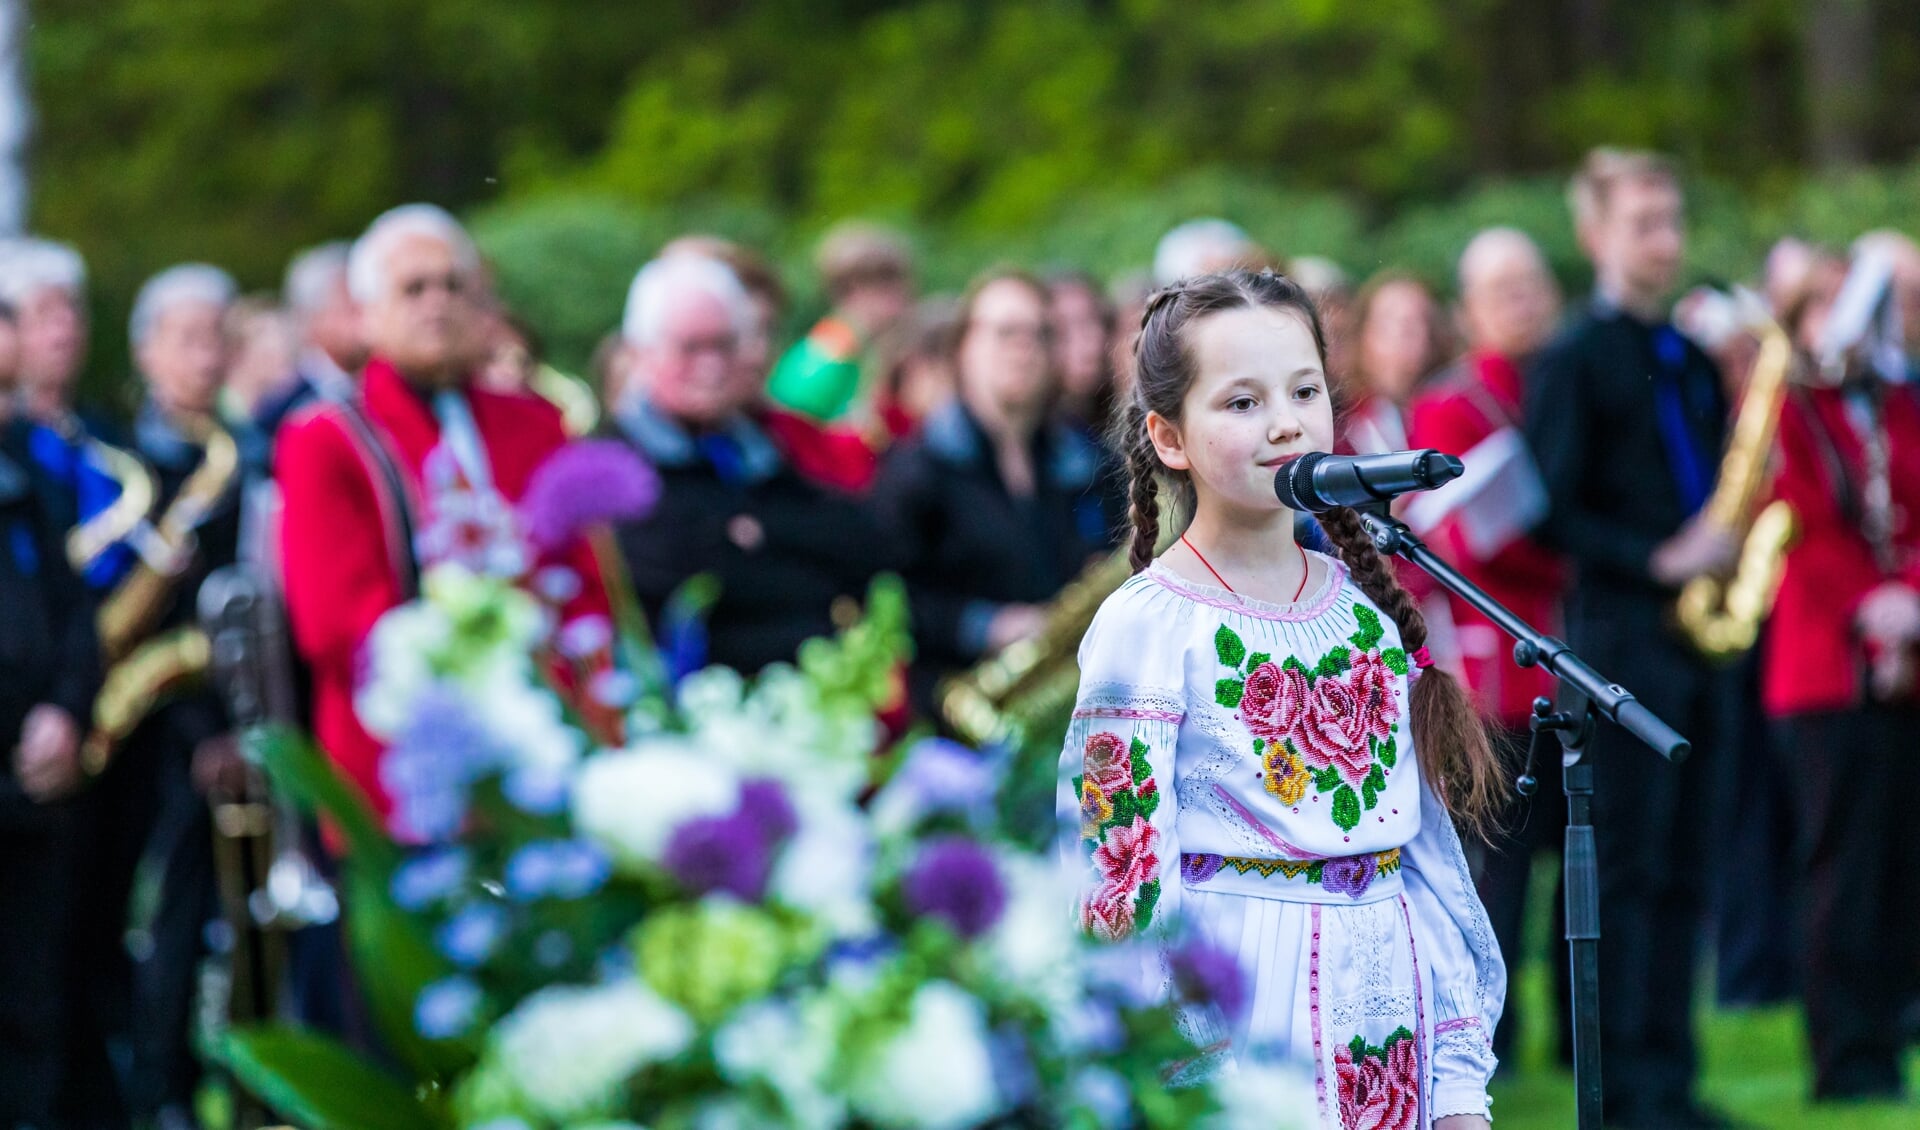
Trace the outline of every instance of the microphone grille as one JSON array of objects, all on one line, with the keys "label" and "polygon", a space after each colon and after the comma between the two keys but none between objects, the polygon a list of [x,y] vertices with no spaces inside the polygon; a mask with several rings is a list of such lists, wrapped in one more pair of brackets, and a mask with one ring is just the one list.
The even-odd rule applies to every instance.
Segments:
[{"label": "microphone grille", "polygon": [[1312,486],[1312,470],[1327,454],[1320,452],[1310,452],[1284,465],[1276,474],[1275,485],[1276,495],[1285,506],[1294,510],[1312,512],[1320,508],[1316,504],[1318,497]]}]

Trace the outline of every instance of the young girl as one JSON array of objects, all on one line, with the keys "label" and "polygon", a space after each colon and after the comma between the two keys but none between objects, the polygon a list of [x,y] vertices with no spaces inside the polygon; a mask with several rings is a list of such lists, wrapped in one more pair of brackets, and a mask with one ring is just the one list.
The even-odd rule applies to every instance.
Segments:
[{"label": "young girl", "polygon": [[[1288,278],[1236,271],[1191,279],[1152,298],[1136,348],[1137,381],[1120,426],[1131,476],[1134,576],[1103,604],[1080,648],[1081,684],[1061,769],[1078,812],[1086,876],[1081,921],[1098,937],[1164,936],[1176,923],[1237,957],[1251,992],[1239,1016],[1197,1009],[1182,1019],[1188,1034],[1236,1059],[1276,1059],[1314,1065],[1321,1125],[1349,1130],[1454,1130],[1487,1125],[1492,1033],[1504,1000],[1505,970],[1453,825],[1483,823],[1500,791],[1500,768],[1460,686],[1427,661],[1424,621],[1349,509],[1322,517],[1340,561],[1301,549],[1272,485],[1279,466],[1334,443],[1322,331],[1311,300]],[[1159,481],[1192,519],[1179,539],[1156,561]]]}]

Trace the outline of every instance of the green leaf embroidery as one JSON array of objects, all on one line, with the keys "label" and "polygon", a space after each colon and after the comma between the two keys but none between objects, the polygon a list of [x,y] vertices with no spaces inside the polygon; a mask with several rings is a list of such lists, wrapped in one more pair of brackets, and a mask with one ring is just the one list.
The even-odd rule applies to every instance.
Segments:
[{"label": "green leaf embroidery", "polygon": [[1370,811],[1377,806],[1377,787],[1373,779],[1369,778],[1362,783],[1361,796],[1365,809]]},{"label": "green leaf embroidery", "polygon": [[1378,746],[1375,758],[1388,769],[1395,767],[1397,758],[1397,748],[1396,739],[1390,737],[1385,743]]},{"label": "green leaf embroidery", "polygon": [[1367,780],[1377,789],[1384,789],[1386,785],[1384,778],[1384,773],[1380,765],[1376,763],[1371,768]]},{"label": "green leaf embroidery", "polygon": [[1216,701],[1220,706],[1231,709],[1237,708],[1244,694],[1244,681],[1237,679],[1222,679],[1217,681],[1215,687]]},{"label": "green leaf embroidery", "polygon": [[1221,663],[1225,666],[1238,670],[1246,654],[1246,649],[1240,638],[1228,627],[1221,625],[1215,635],[1216,652]]},{"label": "green leaf embroidery", "polygon": [[1150,748],[1136,736],[1132,741],[1130,749],[1130,758],[1133,783],[1138,785],[1151,776],[1151,766],[1149,760]]},{"label": "green leaf embroidery", "polygon": [[1355,647],[1362,652],[1373,650],[1384,637],[1384,628],[1378,614],[1371,609],[1357,603],[1354,607],[1355,619],[1360,628],[1351,638]]},{"label": "green leaf embroidery", "polygon": [[1138,814],[1144,818],[1150,818],[1157,809],[1160,797],[1158,789],[1139,798],[1136,803]]},{"label": "green leaf embroidery", "polygon": [[1316,678],[1328,677],[1344,673],[1351,665],[1351,651],[1343,646],[1336,646],[1322,658],[1313,673]]},{"label": "green leaf embroidery", "polygon": [[1074,794],[1077,799],[1084,800],[1084,777],[1081,775],[1077,775],[1072,778],[1072,786]]},{"label": "green leaf embroidery", "polygon": [[1130,788],[1116,789],[1109,799],[1112,805],[1113,814],[1107,826],[1127,826],[1138,812],[1138,800]]},{"label": "green leaf embroidery", "polygon": [[1323,769],[1311,770],[1317,792],[1328,792],[1340,787],[1341,780],[1337,769],[1331,765]]},{"label": "green leaf embroidery", "polygon": [[1257,669],[1272,660],[1270,653],[1254,653],[1248,658],[1247,669],[1250,672]]},{"label": "green leaf embroidery", "polygon": [[1160,880],[1156,879],[1142,885],[1136,900],[1136,929],[1143,930],[1150,926],[1154,910],[1161,892]]},{"label": "green leaf embroidery", "polygon": [[1382,659],[1385,665],[1396,675],[1407,675],[1409,668],[1408,659],[1404,650],[1399,648],[1390,648],[1382,653]]},{"label": "green leaf embroidery", "polygon": [[1314,861],[1308,868],[1306,875],[1309,883],[1318,885],[1322,880],[1324,869],[1324,861]]},{"label": "green leaf embroidery", "polygon": [[1335,823],[1344,831],[1350,831],[1358,824],[1361,814],[1360,799],[1351,787],[1343,783],[1334,792],[1332,807],[1332,815]]}]

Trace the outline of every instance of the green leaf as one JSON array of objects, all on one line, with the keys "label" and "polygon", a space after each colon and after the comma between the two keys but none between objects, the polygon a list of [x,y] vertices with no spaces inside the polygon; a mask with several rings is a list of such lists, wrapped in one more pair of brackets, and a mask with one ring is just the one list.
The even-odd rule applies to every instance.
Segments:
[{"label": "green leaf", "polygon": [[1108,826],[1124,826],[1131,823],[1132,819],[1138,812],[1138,799],[1130,788],[1122,788],[1116,790],[1109,798],[1112,805],[1113,813]]},{"label": "green leaf", "polygon": [[1350,831],[1358,824],[1361,814],[1360,799],[1351,787],[1343,783],[1334,791],[1332,807],[1333,821],[1344,831]]},{"label": "green leaf", "polygon": [[1136,930],[1144,930],[1150,926],[1155,908],[1161,892],[1160,880],[1156,879],[1142,885],[1136,900]]},{"label": "green leaf", "polygon": [[280,1117],[307,1130],[436,1130],[440,1123],[404,1083],[329,1037],[280,1025],[233,1029],[214,1045],[214,1055],[244,1087],[273,1109]]},{"label": "green leaf", "polygon": [[1338,771],[1335,767],[1329,766],[1323,769],[1310,770],[1316,787],[1316,791],[1325,793],[1340,787],[1341,781]]},{"label": "green leaf", "polygon": [[1223,624],[1218,628],[1214,640],[1219,661],[1225,666],[1238,670],[1246,654],[1246,649],[1241,639],[1233,631]]},{"label": "green leaf", "polygon": [[1151,776],[1150,747],[1136,736],[1132,741],[1130,749],[1130,762],[1133,782],[1137,785],[1142,783]]},{"label": "green leaf", "polygon": [[1139,798],[1136,805],[1138,813],[1142,818],[1150,818],[1157,809],[1160,798],[1160,794],[1157,789]]},{"label": "green leaf", "polygon": [[1296,657],[1289,655],[1281,664],[1282,670],[1292,670],[1297,671],[1307,676],[1310,682],[1314,677],[1314,672]]},{"label": "green leaf", "polygon": [[1084,795],[1083,789],[1084,783],[1084,776],[1077,775],[1072,778],[1072,786],[1074,795],[1077,799],[1083,799]]},{"label": "green leaf", "polygon": [[1324,861],[1317,860],[1309,865],[1306,876],[1310,883],[1317,884],[1321,882],[1324,872]]},{"label": "green leaf", "polygon": [[1371,766],[1367,779],[1367,782],[1372,784],[1377,789],[1385,789],[1384,773],[1379,763],[1377,762]]},{"label": "green leaf", "polygon": [[359,978],[368,1006],[389,1047],[422,1077],[448,1077],[471,1065],[478,1057],[481,1036],[478,1031],[449,1040],[427,1040],[413,1027],[417,997],[427,985],[456,973],[454,966],[434,947],[423,922],[398,908],[391,900],[388,879],[349,862],[343,877],[342,902],[352,910],[344,916],[354,969],[378,973]]},{"label": "green leaf", "polygon": [[1217,681],[1215,687],[1216,701],[1219,705],[1230,709],[1237,708],[1244,695],[1244,682],[1239,679],[1222,679]]},{"label": "green leaf", "polygon": [[1328,677],[1344,673],[1351,665],[1351,652],[1345,646],[1336,646],[1321,659],[1314,671],[1315,678]]},{"label": "green leaf", "polygon": [[1389,769],[1395,767],[1397,759],[1397,744],[1395,738],[1389,737],[1385,743],[1378,745],[1375,756],[1379,762]]},{"label": "green leaf", "polygon": [[1369,777],[1363,781],[1361,792],[1362,801],[1365,809],[1370,811],[1377,806],[1377,791],[1379,787],[1373,778]]},{"label": "green leaf", "polygon": [[1247,669],[1249,673],[1255,670],[1271,661],[1271,655],[1268,653],[1254,653],[1249,658],[1247,664]]},{"label": "green leaf", "polygon": [[260,740],[258,750],[274,783],[286,791],[303,810],[325,814],[347,843],[347,857],[386,876],[399,861],[399,850],[385,832],[364,794],[306,737],[290,729],[271,729]]},{"label": "green leaf", "polygon": [[1408,658],[1404,650],[1399,648],[1389,648],[1382,653],[1382,659],[1385,665],[1397,675],[1407,675],[1409,668]]},{"label": "green leaf", "polygon": [[1359,629],[1351,638],[1355,647],[1362,652],[1373,650],[1384,637],[1384,628],[1378,614],[1364,605],[1355,604],[1354,609],[1355,616]]}]

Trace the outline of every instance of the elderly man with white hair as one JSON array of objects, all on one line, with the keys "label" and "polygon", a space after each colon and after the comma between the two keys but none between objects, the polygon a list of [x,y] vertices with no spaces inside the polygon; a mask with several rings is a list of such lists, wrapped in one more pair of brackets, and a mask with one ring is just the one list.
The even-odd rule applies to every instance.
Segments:
[{"label": "elderly man with white hair", "polygon": [[[880,565],[877,534],[859,506],[804,479],[765,422],[763,369],[740,363],[740,349],[757,327],[751,299],[729,267],[711,258],[676,253],[645,265],[632,283],[622,328],[624,387],[617,392],[614,416],[618,432],[658,469],[664,490],[653,513],[618,530],[620,545],[637,595],[677,671],[719,662],[750,672],[794,656],[802,640],[831,631],[833,603],[842,596],[859,596]],[[722,590],[700,634],[670,616],[668,599],[685,581],[702,573],[716,577]]]},{"label": "elderly man with white hair", "polygon": [[26,414],[47,424],[61,424],[72,414],[75,385],[86,356],[87,326],[85,299],[87,272],[81,256],[69,245],[37,237],[25,237],[0,244],[0,299],[15,309],[19,332],[19,392]]},{"label": "elderly man with white hair", "polygon": [[281,299],[299,337],[299,352],[284,385],[264,398],[255,412],[254,425],[269,439],[276,436],[281,426],[309,404],[319,399],[338,399],[352,395],[357,385],[357,372],[367,358],[358,309],[348,285],[349,242],[335,241],[305,250],[294,257],[287,268]]},{"label": "elderly man with white hair", "polygon": [[295,646],[314,676],[313,724],[319,743],[385,816],[393,807],[378,772],[382,744],[363,727],[353,707],[354,663],[371,627],[384,612],[416,595],[422,569],[445,560],[515,579],[550,564],[562,564],[575,575],[562,617],[604,613],[606,593],[586,547],[565,547],[554,561],[532,559],[513,512],[537,468],[567,441],[558,411],[532,395],[498,393],[477,387],[480,265],[478,250],[458,221],[437,206],[412,203],[380,215],[352,247],[346,272],[369,352],[358,397],[315,402],[282,429],[273,459],[283,498],[280,543],[284,590]]},{"label": "elderly man with white hair", "polygon": [[[84,977],[117,982],[111,965],[125,962],[126,911],[137,867],[144,863],[159,880],[149,950],[130,967],[135,1001],[131,1016],[132,1069],[126,1098],[138,1124],[184,1125],[200,1078],[191,1040],[192,1009],[208,923],[217,918],[209,797],[216,789],[230,796],[244,785],[247,775],[223,701],[212,688],[188,684],[188,688],[139,694],[137,712],[125,721],[96,719],[94,740],[100,753],[111,752],[85,799],[92,828],[81,843],[78,930],[74,943]],[[210,573],[238,559],[240,469],[216,450],[233,442],[216,411],[229,357],[223,322],[238,290],[226,271],[191,262],[160,271],[139,289],[129,323],[129,345],[145,394],[133,425],[134,450],[152,470],[156,493],[149,523],[162,526],[177,502],[196,513],[184,560],[150,547],[142,552],[168,587],[153,620],[125,634],[106,633],[102,642],[119,664],[107,676],[139,686],[154,657],[170,653],[181,633],[197,630],[197,591]],[[191,480],[195,497],[181,500]]]}]

